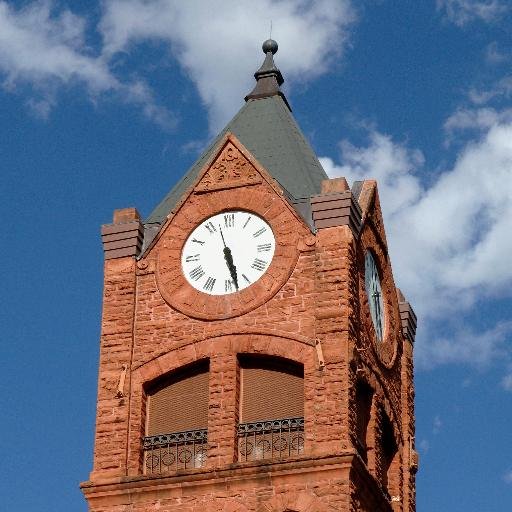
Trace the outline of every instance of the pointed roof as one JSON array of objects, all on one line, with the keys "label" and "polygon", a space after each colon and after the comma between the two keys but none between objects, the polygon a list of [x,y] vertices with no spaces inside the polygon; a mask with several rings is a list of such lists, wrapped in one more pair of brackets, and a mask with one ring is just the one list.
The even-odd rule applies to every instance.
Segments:
[{"label": "pointed roof", "polygon": [[305,199],[321,192],[321,183],[327,176],[311,147],[305,138],[292,115],[287,100],[280,89],[283,79],[273,60],[273,55],[277,50],[277,42],[268,39],[263,45],[263,50],[266,56],[263,64],[255,74],[257,82],[255,88],[246,98],[246,103],[157,207],[146,220],[145,224],[161,224],[176,205],[181,197],[192,184],[207,161],[211,158],[221,139],[229,132],[233,133],[280,185],[288,195],[288,199],[302,212]]}]

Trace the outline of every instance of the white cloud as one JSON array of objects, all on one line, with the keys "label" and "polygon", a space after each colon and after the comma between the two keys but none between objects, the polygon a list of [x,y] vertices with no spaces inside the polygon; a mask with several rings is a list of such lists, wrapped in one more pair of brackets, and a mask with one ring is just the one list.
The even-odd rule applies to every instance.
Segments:
[{"label": "white cloud", "polygon": [[374,132],[370,133],[370,142],[367,147],[357,148],[345,141],[341,143],[341,165],[337,165],[329,158],[320,159],[329,176],[346,176],[349,181],[373,177],[378,181],[397,281],[407,294],[413,295],[423,314],[438,316],[450,311],[463,309],[473,304],[475,295],[507,293],[512,282],[512,269],[506,255],[512,253],[512,191],[512,124],[495,124],[478,139],[466,145],[460,153],[452,169],[444,171],[429,188],[423,187],[416,173],[424,162],[419,150],[411,150],[404,144],[393,142],[390,137]]},{"label": "white cloud", "polygon": [[[57,99],[59,87],[83,84],[94,99],[105,93],[114,93],[116,98],[139,105],[146,116],[167,127],[174,122],[171,113],[157,104],[152,91],[141,77],[127,80],[120,77],[123,71],[132,74],[133,70],[123,68],[123,57],[141,43],[155,41],[167,45],[170,57],[176,60],[195,85],[209,114],[211,131],[215,132],[234,114],[242,99],[254,86],[253,74],[263,58],[259,45],[267,36],[272,20],[274,29],[273,35],[281,42],[278,61],[292,82],[308,81],[325,72],[330,61],[343,54],[355,16],[350,0],[321,0],[314,2],[303,0],[262,0],[255,3],[249,0],[205,2],[201,0],[178,2],[171,0],[105,0],[102,4],[102,16],[98,27],[88,26],[87,20],[58,5],[54,0],[35,1],[19,10],[0,0],[0,75],[5,89],[15,92],[22,84],[31,86],[34,95],[26,103],[39,117],[47,117]],[[95,51],[87,45],[87,30],[99,29],[104,41]]]},{"label": "white cloud", "polygon": [[463,26],[470,22],[477,20],[481,20],[487,22],[491,22],[497,19],[509,9],[506,2],[501,0],[437,0],[437,8],[444,11],[448,20],[459,26]]},{"label": "white cloud", "polygon": [[506,76],[494,84],[490,89],[484,90],[478,90],[474,88],[470,89],[468,95],[471,102],[476,105],[485,105],[493,100],[506,99],[510,98],[512,94],[512,76]]},{"label": "white cloud", "polygon": [[172,125],[174,121],[171,114],[155,102],[151,91],[140,79],[122,83],[110,70],[108,61],[101,55],[95,56],[86,43],[86,20],[65,9],[58,11],[53,1],[45,0],[28,4],[24,9],[16,10],[4,1],[0,1],[0,74],[3,78],[3,88],[15,93],[20,85],[31,85],[34,94],[25,103],[38,117],[47,118],[55,103],[59,87],[79,84],[85,86],[91,96],[95,98],[102,93],[114,93],[123,101],[138,104],[147,117],[164,126]]},{"label": "white cloud", "polygon": [[503,479],[505,483],[510,484],[512,484],[512,470],[509,470],[503,475]]},{"label": "white cloud", "polygon": [[503,388],[507,391],[512,392],[512,368],[509,368],[509,373],[504,376],[501,382]]},{"label": "white cloud", "polygon": [[435,435],[439,433],[442,427],[442,423],[441,419],[439,415],[434,416],[432,431]]},{"label": "white cloud", "polygon": [[510,59],[510,58],[506,53],[502,52],[498,46],[498,43],[495,41],[489,44],[488,44],[485,50],[485,59],[488,64],[493,65],[500,64]]},{"label": "white cloud", "polygon": [[419,444],[419,448],[422,452],[426,453],[429,451],[430,445],[429,441],[426,439],[422,439]]},{"label": "white cloud", "polygon": [[350,181],[372,178],[377,179],[396,282],[411,302],[422,322],[416,352],[419,362],[424,365],[460,362],[484,365],[507,353],[504,342],[511,336],[512,323],[502,322],[484,332],[474,333],[468,325],[463,329],[453,323],[445,338],[435,334],[435,327],[440,320],[453,320],[455,312],[478,314],[476,299],[511,297],[512,269],[508,255],[512,254],[512,122],[501,122],[504,114],[488,112],[484,115],[453,117],[448,124],[451,129],[469,127],[473,121],[478,136],[461,149],[453,166],[440,173],[429,186],[422,185],[417,172],[425,165],[422,153],[375,131],[370,131],[368,146],[356,147],[346,141],[341,142],[341,164],[336,164],[331,158],[321,158],[322,165],[330,176],[345,176]]},{"label": "white cloud", "polygon": [[486,130],[499,123],[512,123],[512,109],[507,109],[499,111],[493,108],[487,107],[474,109],[468,108],[459,108],[445,121],[444,127],[450,138],[458,131],[465,130]]},{"label": "white cloud", "polygon": [[501,322],[490,329],[476,332],[468,328],[457,331],[451,331],[444,337],[433,337],[426,343],[419,344],[416,353],[417,359],[421,366],[430,368],[443,364],[466,364],[483,368],[498,360],[509,359],[510,355],[510,349],[507,343],[510,339],[512,334],[512,322]]},{"label": "white cloud", "polygon": [[104,15],[100,25],[104,38],[104,55],[112,59],[121,52],[129,52],[132,46],[142,41],[153,40],[167,43],[172,54],[195,84],[210,116],[210,128],[214,132],[221,128],[240,105],[241,98],[251,90],[254,83],[252,75],[264,57],[259,47],[268,34],[271,19],[273,23],[273,35],[281,44],[278,56],[278,65],[285,69],[287,78],[306,81],[324,72],[329,61],[342,53],[349,34],[348,30],[355,17],[349,0],[323,0],[315,2],[300,0],[283,0],[279,2],[264,0],[258,2],[234,0],[206,3],[200,0],[177,2],[170,0],[107,0],[104,4]]},{"label": "white cloud", "polygon": [[49,0],[31,3],[24,9],[16,11],[5,2],[0,2],[0,69],[6,77],[4,86],[13,87],[20,80],[46,86],[50,80],[68,83],[73,80],[81,80],[95,91],[102,91],[116,86],[117,82],[108,69],[107,65],[100,59],[87,53],[84,41],[85,21],[68,10],[63,10],[57,15],[52,14],[53,3]]}]

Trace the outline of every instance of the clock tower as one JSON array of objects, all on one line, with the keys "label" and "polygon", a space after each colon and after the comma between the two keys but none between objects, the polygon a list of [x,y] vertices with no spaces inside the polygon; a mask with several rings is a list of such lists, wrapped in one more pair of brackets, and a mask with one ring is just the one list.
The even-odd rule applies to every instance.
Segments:
[{"label": "clock tower", "polygon": [[284,79],[273,61],[278,45],[270,39],[263,44],[265,61],[255,74],[256,85],[237,114],[144,222],[133,207],[115,211],[112,223],[101,227],[105,261],[94,463],[90,477],[81,486],[91,512],[193,512],[216,511],[241,512],[415,512],[415,476],[418,460],[414,442],[413,348],[417,317],[393,280],[376,181],[367,180],[348,185],[344,178],[329,179],[294,119],[281,87]]}]

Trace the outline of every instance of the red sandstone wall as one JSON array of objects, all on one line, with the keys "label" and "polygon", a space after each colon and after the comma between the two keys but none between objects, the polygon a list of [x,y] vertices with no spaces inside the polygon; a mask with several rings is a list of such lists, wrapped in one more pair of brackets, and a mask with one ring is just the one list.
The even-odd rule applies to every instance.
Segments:
[{"label": "red sandstone wall", "polygon": [[[82,485],[93,512],[226,510],[231,511],[317,511],[330,510],[391,511],[391,506],[379,486],[380,459],[375,435],[379,429],[378,414],[374,413],[370,427],[374,434],[367,469],[354,450],[353,387],[357,376],[362,376],[375,388],[376,406],[383,407],[395,426],[400,458],[404,463],[395,468],[396,488],[401,500],[391,502],[394,510],[414,511],[413,474],[404,467],[410,463],[410,438],[414,436],[412,400],[412,349],[403,345],[397,301],[377,198],[363,188],[364,224],[359,243],[347,226],[320,229],[316,237],[279,194],[279,190],[264,171],[251,161],[263,179],[252,187],[194,193],[171,218],[149,252],[137,263],[130,257],[106,261],[94,465],[91,481]],[[189,315],[199,299],[183,287],[173,295],[164,289],[180,282],[179,260],[180,248],[192,225],[226,207],[252,209],[270,221],[279,244],[268,277],[274,281],[262,282],[256,294],[228,307],[229,311],[245,310],[222,319],[227,303],[203,303],[199,319]],[[286,357],[304,364],[305,406],[305,455],[282,463],[236,463],[235,429],[238,417],[237,353],[258,353]],[[210,359],[210,389],[208,431],[209,453],[206,468],[187,471],[186,475],[152,479],[142,476],[141,438],[144,434],[145,406],[144,384],[185,364],[205,358]],[[383,271],[382,285],[387,297],[386,341],[378,347],[373,343],[371,322],[364,291],[364,249],[372,246]],[[124,364],[128,369],[121,396],[116,398]],[[316,344],[319,340],[326,366],[320,369]]]}]

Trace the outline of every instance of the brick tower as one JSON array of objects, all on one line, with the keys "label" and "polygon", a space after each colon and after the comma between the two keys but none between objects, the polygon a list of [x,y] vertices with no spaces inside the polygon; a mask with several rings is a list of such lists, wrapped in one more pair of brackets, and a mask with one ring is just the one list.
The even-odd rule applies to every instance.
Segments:
[{"label": "brick tower", "polygon": [[412,354],[416,323],[415,314],[393,281],[376,182],[369,180],[348,185],[344,178],[329,179],[294,120],[288,102],[280,89],[283,79],[273,60],[278,45],[272,39],[264,43],[265,60],[255,75],[257,84],[238,113],[144,223],[135,209],[115,210],[112,224],[102,226],[105,266],[94,464],[89,480],[80,485],[92,512],[195,512],[216,511],[243,512],[414,511],[417,456],[414,447],[414,399]]}]

